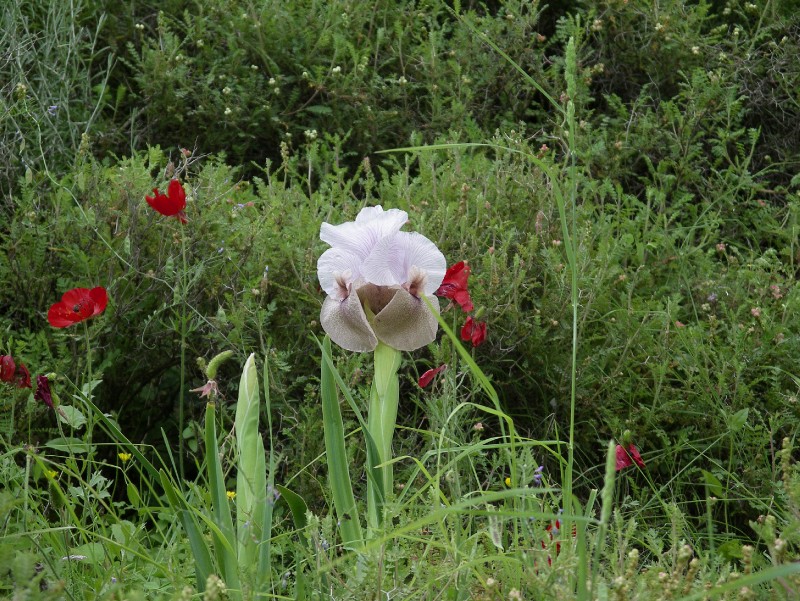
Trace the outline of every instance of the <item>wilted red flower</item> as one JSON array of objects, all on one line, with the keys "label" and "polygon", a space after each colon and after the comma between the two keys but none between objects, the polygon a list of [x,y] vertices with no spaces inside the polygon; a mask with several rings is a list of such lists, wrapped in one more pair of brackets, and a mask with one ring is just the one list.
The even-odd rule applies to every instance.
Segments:
[{"label": "wilted red flower", "polygon": [[31,388],[31,382],[29,370],[27,368],[24,364],[20,363],[16,367],[14,378],[15,383],[18,388]]},{"label": "wilted red flower", "polygon": [[616,471],[619,471],[634,464],[634,461],[641,469],[646,467],[638,449],[634,444],[628,444],[627,448],[620,445],[616,445]]},{"label": "wilted red flower", "polygon": [[0,381],[7,382],[13,382],[16,368],[16,365],[11,355],[2,355],[0,358]]},{"label": "wilted red flower", "polygon": [[487,325],[486,322],[481,322],[474,320],[472,316],[468,316],[464,325],[461,330],[461,338],[465,341],[471,341],[473,347],[476,347],[485,341]]},{"label": "wilted red flower", "polygon": [[463,261],[461,261],[448,268],[443,279],[442,283],[435,293],[438,296],[448,298],[458,303],[464,312],[471,312],[474,308],[467,286],[470,273],[470,266]]},{"label": "wilted red flower", "polygon": [[108,302],[108,297],[106,289],[102,287],[96,287],[92,289],[75,288],[64,293],[60,302],[53,304],[48,311],[48,321],[53,327],[62,328],[80,322],[104,311]]},{"label": "wilted red flower", "polygon": [[421,375],[418,381],[419,386],[423,388],[429,385],[432,381],[436,375],[447,368],[447,364],[443,364],[438,367],[428,370]]},{"label": "wilted red flower", "polygon": [[176,179],[172,179],[168,186],[166,195],[159,192],[157,188],[153,189],[154,196],[145,196],[147,203],[155,210],[159,213],[166,216],[177,216],[181,223],[187,223],[187,219],[184,210],[186,206],[186,193],[181,183]]},{"label": "wilted red flower", "polygon": [[34,400],[41,401],[51,409],[54,409],[51,392],[49,386],[49,382],[47,377],[39,374],[36,378],[37,385],[36,390],[34,393]]},{"label": "wilted red flower", "polygon": [[0,358],[0,381],[9,383],[13,383],[19,388],[30,388],[31,384],[29,371],[23,363],[16,364],[11,355],[2,355]]}]

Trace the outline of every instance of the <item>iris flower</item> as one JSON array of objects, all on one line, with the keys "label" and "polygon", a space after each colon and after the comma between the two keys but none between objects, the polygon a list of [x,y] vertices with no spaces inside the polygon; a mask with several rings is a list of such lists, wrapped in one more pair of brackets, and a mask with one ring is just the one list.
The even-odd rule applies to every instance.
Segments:
[{"label": "iris flower", "polygon": [[336,225],[322,223],[320,238],[332,247],[320,256],[317,266],[320,286],[327,294],[321,312],[321,325],[335,343],[347,350],[362,352],[374,351],[380,341],[397,350],[414,350],[434,341],[438,326],[436,316],[422,299],[424,295],[437,312],[439,305],[434,293],[442,282],[446,269],[446,260],[434,243],[419,233],[399,231],[408,220],[407,212],[397,209],[385,210],[380,206],[362,208],[355,221]]},{"label": "iris flower", "polygon": [[181,223],[188,223],[184,210],[186,206],[186,194],[184,188],[176,178],[169,182],[166,195],[161,193],[157,188],[153,189],[154,196],[145,196],[147,203],[155,210],[159,213],[166,216],[175,216],[179,219]]},{"label": "iris flower", "polygon": [[53,327],[62,328],[81,322],[104,311],[108,302],[108,297],[106,289],[102,287],[96,287],[92,289],[75,288],[64,293],[61,300],[51,306],[48,312],[48,321]]}]

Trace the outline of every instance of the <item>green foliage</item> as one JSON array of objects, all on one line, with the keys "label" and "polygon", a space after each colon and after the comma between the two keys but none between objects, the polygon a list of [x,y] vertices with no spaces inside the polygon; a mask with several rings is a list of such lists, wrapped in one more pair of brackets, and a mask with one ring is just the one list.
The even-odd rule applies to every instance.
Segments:
[{"label": "green foliage", "polygon": [[[232,589],[237,557],[253,557],[253,541],[243,535],[251,511],[265,516],[257,550],[273,597],[402,598],[494,599],[583,597],[645,599],[778,597],[796,590],[798,485],[791,451],[798,418],[800,149],[800,23],[792,3],[603,2],[558,4],[453,2],[276,2],[175,0],[127,4],[82,0],[73,2],[6,2],[0,12],[0,192],[0,348],[50,379],[59,413],[34,400],[33,391],[0,386],[0,595],[30,598],[186,598],[211,595],[221,566]],[[385,534],[355,555],[341,537],[328,479],[321,399],[335,401],[319,377],[319,224],[351,220],[362,206],[378,204],[407,210],[415,228],[434,240],[450,262],[469,261],[476,317],[488,323],[488,341],[465,356],[446,339],[401,359],[394,489],[387,492]],[[239,367],[252,352],[268,358],[269,477],[287,504],[227,498],[246,456],[259,470],[265,420],[235,415]],[[365,465],[367,448],[353,436],[369,398],[372,367],[361,355],[335,354],[324,365],[351,394],[340,418],[342,444],[332,459],[347,466]],[[99,286],[109,289],[109,308],[82,326],[56,330],[46,325],[47,310],[67,288]],[[153,212],[143,197],[177,176],[187,191],[187,225]],[[638,446],[647,466],[611,474],[607,441]],[[197,393],[211,378],[216,384],[214,431],[203,433],[204,400]],[[573,426],[576,506],[561,501]],[[571,417],[572,293],[578,301],[574,421]],[[418,373],[445,362],[449,367],[428,390],[416,386]],[[350,471],[352,502],[365,504],[366,475]],[[465,318],[457,307],[445,307],[441,318],[457,334]],[[553,532],[560,508],[577,530]]]}]

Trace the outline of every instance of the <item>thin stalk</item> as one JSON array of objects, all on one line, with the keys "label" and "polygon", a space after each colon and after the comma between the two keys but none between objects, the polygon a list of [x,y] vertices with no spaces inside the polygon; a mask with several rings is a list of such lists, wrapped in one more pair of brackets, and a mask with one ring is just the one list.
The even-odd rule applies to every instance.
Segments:
[{"label": "thin stalk", "polygon": [[185,410],[185,373],[186,351],[186,339],[187,335],[186,328],[187,315],[185,310],[186,306],[186,301],[185,297],[186,291],[185,281],[187,270],[185,232],[182,232],[181,239],[182,270],[179,281],[180,291],[182,298],[180,317],[180,374],[178,430],[179,430],[179,471],[181,482],[185,479],[184,460],[184,452],[185,448],[184,439],[185,418],[184,414]]},{"label": "thin stalk", "polygon": [[572,307],[572,345],[570,379],[570,406],[567,467],[563,483],[564,528],[567,532],[571,531],[572,499],[574,459],[574,428],[575,422],[577,357],[578,335],[578,280],[576,256],[577,252],[575,236],[575,211],[577,196],[577,162],[575,150],[575,109],[574,100],[576,93],[576,55],[574,38],[570,38],[566,52],[566,78],[568,98],[567,102],[566,121],[568,136],[568,148],[570,167],[568,171],[569,177],[569,200],[570,218],[568,222],[567,207],[563,206],[563,198],[557,196],[557,201],[567,257],[570,270],[571,301]]},{"label": "thin stalk", "polygon": [[[393,485],[393,470],[391,464],[378,468],[374,467],[389,462],[392,457],[391,443],[396,422],[399,399],[399,383],[397,374],[400,364],[400,352],[380,342],[374,352],[375,373],[371,389],[368,416],[368,429],[377,447],[378,455],[376,464],[367,466],[383,484],[383,497],[388,498]],[[368,478],[368,520],[371,529],[376,529],[382,521],[382,505],[372,480]]]}]

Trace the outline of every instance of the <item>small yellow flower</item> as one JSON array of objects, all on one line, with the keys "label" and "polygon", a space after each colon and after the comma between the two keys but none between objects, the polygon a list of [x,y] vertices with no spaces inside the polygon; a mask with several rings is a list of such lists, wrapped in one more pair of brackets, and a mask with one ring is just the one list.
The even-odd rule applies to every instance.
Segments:
[{"label": "small yellow flower", "polygon": [[133,457],[130,453],[122,452],[118,454],[118,458],[124,463],[128,461]]},{"label": "small yellow flower", "polygon": [[56,470],[45,470],[44,475],[49,479],[54,479],[57,477],[58,473]]},{"label": "small yellow flower", "polygon": [[506,486],[510,487],[512,483],[511,479],[510,477],[506,477],[504,483],[505,481]]},{"label": "small yellow flower", "polygon": [[234,491],[226,491],[226,495],[229,500],[231,500],[235,499],[236,495],[236,492]]}]

